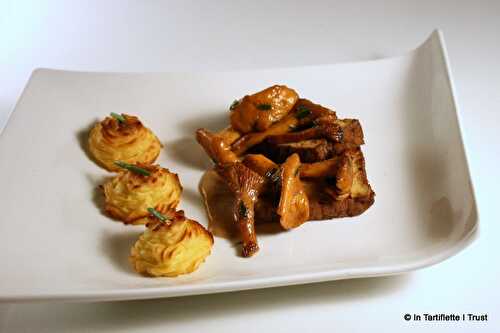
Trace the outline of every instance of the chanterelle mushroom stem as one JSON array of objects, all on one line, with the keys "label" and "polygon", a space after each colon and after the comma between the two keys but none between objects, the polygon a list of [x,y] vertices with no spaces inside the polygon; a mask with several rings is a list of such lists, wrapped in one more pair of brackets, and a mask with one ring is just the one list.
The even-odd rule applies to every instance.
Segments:
[{"label": "chanterelle mushroom stem", "polygon": [[259,250],[254,225],[254,204],[263,188],[265,183],[264,178],[241,163],[238,162],[217,167],[217,172],[225,179],[231,190],[234,194],[236,199],[234,209],[234,218],[239,228],[243,243],[242,254],[245,258],[251,256]]}]

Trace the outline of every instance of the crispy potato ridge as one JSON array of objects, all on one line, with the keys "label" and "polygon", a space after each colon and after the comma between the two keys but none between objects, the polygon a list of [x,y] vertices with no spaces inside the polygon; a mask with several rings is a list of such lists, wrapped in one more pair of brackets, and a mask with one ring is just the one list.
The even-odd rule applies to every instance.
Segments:
[{"label": "crispy potato ridge", "polygon": [[121,161],[132,164],[139,163],[153,163],[157,158],[162,147],[161,143],[151,130],[147,128],[141,123],[137,117],[127,115],[123,115],[127,123],[120,123],[118,120],[111,117],[106,117],[103,121],[96,123],[89,133],[88,144],[89,150],[97,163],[110,171],[117,171],[121,169],[113,163],[116,161]]},{"label": "crispy potato ridge", "polygon": [[120,220],[127,224],[145,224],[149,212],[146,210],[151,207],[161,211],[177,208],[182,191],[182,187],[177,174],[172,173],[168,170],[157,165],[145,165],[139,164],[138,166],[151,172],[150,176],[145,176],[137,174],[131,171],[122,171],[115,177],[103,185],[103,189],[105,198],[105,212],[112,217]]},{"label": "crispy potato ridge", "polygon": [[201,265],[210,254],[214,241],[212,234],[196,221],[187,219],[183,215],[174,218],[173,221],[167,222],[149,223],[147,229],[139,238],[131,250],[129,260],[134,270],[141,274],[154,277],[172,277],[193,272]]}]

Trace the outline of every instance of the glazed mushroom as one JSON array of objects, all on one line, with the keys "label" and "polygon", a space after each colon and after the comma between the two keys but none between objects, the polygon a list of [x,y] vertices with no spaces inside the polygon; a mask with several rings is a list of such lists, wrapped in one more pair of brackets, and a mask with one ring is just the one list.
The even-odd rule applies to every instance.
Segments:
[{"label": "glazed mushroom", "polygon": [[262,142],[270,137],[282,135],[286,134],[298,128],[312,125],[314,120],[323,117],[337,118],[335,112],[304,99],[300,99],[289,114],[280,121],[275,123],[264,131],[262,132],[255,132],[244,135],[232,144],[232,149],[236,155],[240,156],[252,147]]},{"label": "glazed mushroom", "polygon": [[333,115],[329,115],[318,118],[314,121],[315,126],[301,131],[272,136],[268,138],[269,143],[278,144],[296,142],[307,140],[324,138],[328,139],[333,142],[342,142],[343,135],[342,128],[337,122],[337,118]]},{"label": "glazed mushroom", "polygon": [[[298,173],[301,178],[322,178],[336,175],[339,162],[339,157],[335,157],[330,159],[313,163],[302,163]],[[242,163],[260,175],[265,176],[280,166],[262,154],[248,154],[243,158]]]},{"label": "glazed mushroom", "polygon": [[346,150],[355,149],[364,144],[364,136],[362,128],[359,120],[355,119],[339,119],[335,122],[340,126],[342,133],[342,139],[340,142],[334,143],[334,149],[337,154],[339,154]]},{"label": "glazed mushroom", "polygon": [[[315,163],[305,163],[301,164],[299,171],[303,186],[309,201],[309,220],[318,220],[359,215],[374,203],[374,193],[369,185],[364,167],[364,160],[360,149],[356,149],[345,152],[348,158],[342,158],[343,155],[336,158]],[[264,192],[256,203],[255,208],[255,214],[263,221],[279,221],[281,217],[276,214],[276,204],[275,199],[281,196],[280,187],[282,168],[263,155],[247,155],[241,162],[267,179],[267,183],[274,182],[277,186],[267,188],[270,192]],[[351,180],[351,171],[352,169],[352,184]]]},{"label": "glazed mushroom", "polygon": [[261,154],[248,154],[243,158],[242,163],[249,168],[257,173],[262,176],[266,176],[270,174],[270,173],[278,168],[278,165],[268,158]]},{"label": "glazed mushroom", "polygon": [[330,114],[319,118],[314,121],[315,126],[301,131],[272,136],[268,137],[267,142],[274,144],[280,144],[296,142],[300,142],[305,140],[318,139],[324,138],[336,144],[343,144],[345,148],[354,148],[363,144],[364,144],[363,134],[361,126],[358,120],[354,119],[338,119]]},{"label": "glazed mushroom", "polygon": [[309,100],[305,99],[299,99],[295,106],[293,112],[297,115],[300,120],[298,126],[301,128],[311,126],[315,120],[322,117],[329,116],[336,118],[336,113],[335,111],[314,103]]},{"label": "glazed mushroom", "polygon": [[224,137],[213,133],[205,129],[198,129],[196,132],[196,138],[199,143],[210,157],[216,164],[229,164],[238,161],[237,156],[231,151],[230,146],[227,145]]},{"label": "glazed mushroom", "polygon": [[288,133],[277,135],[269,136],[267,140],[269,143],[276,144],[290,143],[294,142],[298,142],[306,140],[321,138],[322,136],[322,132],[321,128],[317,127],[313,127],[301,131]]},{"label": "glazed mushroom", "polygon": [[[301,164],[296,157],[290,158],[296,154],[290,156],[284,164],[280,166],[261,154],[250,154],[245,156],[242,163],[252,170],[256,172],[262,176],[266,176],[268,179],[274,177],[282,182],[282,175],[286,169],[284,168],[292,162],[294,168],[299,162],[298,174],[300,178],[313,179],[319,179],[324,178],[328,186],[328,193],[335,197],[335,199],[340,200],[344,199],[349,196],[352,187],[354,174],[353,161],[353,154],[349,151],[340,156],[324,161],[313,163],[307,163]],[[275,174],[278,169],[280,175]],[[330,185],[333,186],[330,190]]]},{"label": "glazed mushroom", "polygon": [[239,132],[246,133],[253,131],[264,131],[276,122],[284,118],[292,109],[298,99],[298,95],[294,90],[282,85],[274,85],[264,90],[254,94],[245,96],[239,101],[235,101],[231,107],[231,112],[230,119],[232,127]]},{"label": "glazed mushroom", "polygon": [[229,146],[242,136],[242,135],[239,131],[235,130],[232,126],[228,126],[215,134],[222,139],[225,144]]},{"label": "glazed mushroom", "polygon": [[299,226],[308,220],[309,216],[309,201],[304,189],[299,175],[300,161],[298,154],[292,154],[281,166],[281,178],[280,176],[281,190],[280,201],[277,209],[277,213],[280,217],[280,223],[284,229],[291,229]]},{"label": "glazed mushroom", "polygon": [[370,195],[371,189],[367,181],[364,166],[364,159],[359,148],[357,149],[346,150],[334,158],[319,162],[306,164],[302,164],[300,171],[300,177],[308,179],[319,179],[323,178],[327,185],[324,190],[338,201],[350,198],[366,197]]},{"label": "glazed mushroom", "polygon": [[[351,166],[351,170],[347,172],[352,173],[352,176],[348,175],[345,177],[352,177],[352,183],[349,189],[349,197],[354,199],[372,197],[375,195],[367,179],[364,156],[363,155],[360,148],[359,148],[346,151],[345,154],[348,158],[350,160],[349,165]],[[343,182],[342,178],[344,177],[343,173],[339,173],[337,176],[337,185],[340,189],[344,185],[339,185],[339,182]],[[349,184],[349,181],[346,183]]]},{"label": "glazed mushroom", "polygon": [[[284,86],[274,86],[253,95],[244,97],[231,105],[230,126],[218,132],[211,132],[205,129],[199,129],[196,134],[197,140],[216,164],[215,170],[222,181],[226,182],[235,200],[229,204],[233,209],[233,215],[243,241],[243,256],[251,256],[259,249],[254,227],[255,222],[279,222],[284,229],[296,228],[308,220],[359,215],[374,203],[374,194],[367,180],[362,152],[358,147],[364,143],[360,122],[355,119],[338,119],[334,111],[305,99],[299,99],[294,91]],[[246,154],[251,150],[260,154]]]},{"label": "glazed mushroom", "polygon": [[289,229],[297,227],[307,221],[309,217],[309,201],[300,178],[300,170],[301,164],[298,154],[291,155],[282,165],[278,165],[264,156],[260,155],[247,155],[242,162],[248,167],[261,175],[266,176],[267,182],[276,185],[271,189],[279,194],[279,203],[276,212],[279,217],[280,223],[284,229]]},{"label": "glazed mushroom", "polygon": [[[353,172],[353,160],[351,154],[345,153],[338,160],[336,167],[336,171],[334,179],[335,191],[333,196],[337,200],[342,200],[347,198],[350,194],[353,182],[354,173]],[[327,193],[332,193],[329,187],[326,188]]]},{"label": "glazed mushroom", "polygon": [[335,176],[337,170],[337,166],[339,162],[339,157],[333,157],[333,158],[318,162],[310,163],[306,163],[302,164],[300,171],[300,176],[303,178],[319,178],[331,176]]},{"label": "glazed mushroom", "polygon": [[353,158],[350,151],[346,151],[340,155],[330,159],[318,162],[302,164],[300,171],[300,178],[325,178],[326,183],[331,186],[326,187],[326,191],[336,199],[341,200],[348,197],[353,183]]},{"label": "glazed mushroom", "polygon": [[226,181],[230,189],[234,194],[236,198],[234,208],[234,219],[238,226],[242,239],[243,246],[242,249],[242,256],[249,257],[256,253],[259,249],[254,226],[254,205],[260,193],[263,189],[265,183],[264,178],[241,163],[237,162],[236,163],[228,164],[224,166],[218,166],[217,171]]},{"label": "glazed mushroom", "polygon": [[249,149],[254,146],[262,142],[267,138],[272,135],[277,135],[287,133],[296,127],[299,121],[294,115],[289,115],[273,125],[263,132],[253,132],[245,135],[240,138],[232,145],[232,149],[237,156],[241,155]]}]

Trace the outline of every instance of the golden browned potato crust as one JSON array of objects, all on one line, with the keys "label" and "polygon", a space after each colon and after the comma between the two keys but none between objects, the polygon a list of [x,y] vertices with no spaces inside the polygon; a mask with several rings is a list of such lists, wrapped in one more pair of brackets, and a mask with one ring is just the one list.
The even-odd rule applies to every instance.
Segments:
[{"label": "golden browned potato crust", "polygon": [[144,163],[149,164],[154,162],[157,158],[160,152],[162,146],[158,138],[154,135],[152,131],[144,126],[137,117],[123,114],[125,122],[121,122],[112,117],[107,117],[102,121],[96,124],[89,133],[89,149],[98,164],[110,171],[117,171],[121,169],[113,163],[116,161],[121,161],[132,164],[139,163]]},{"label": "golden browned potato crust", "polygon": [[105,198],[105,212],[112,217],[120,220],[127,224],[145,224],[148,220],[144,218],[150,215],[147,209],[151,207],[160,211],[164,211],[176,208],[180,199],[182,188],[177,174],[169,172],[169,170],[156,165],[138,164],[136,165],[150,172],[149,176],[140,175],[131,171],[122,171],[115,177],[103,185],[103,189]]},{"label": "golden browned potato crust", "polygon": [[154,277],[172,277],[193,272],[201,265],[210,254],[214,241],[212,234],[196,221],[185,218],[183,212],[178,212],[164,213],[169,220],[162,222],[154,218],[149,217],[146,231],[140,236],[138,240],[132,248],[129,259],[131,264],[135,271],[141,274]]}]

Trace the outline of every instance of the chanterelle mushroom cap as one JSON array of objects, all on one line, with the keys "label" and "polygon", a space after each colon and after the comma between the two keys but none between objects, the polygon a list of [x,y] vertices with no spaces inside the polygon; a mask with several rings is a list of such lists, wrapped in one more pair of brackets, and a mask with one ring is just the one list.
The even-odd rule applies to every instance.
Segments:
[{"label": "chanterelle mushroom cap", "polygon": [[254,130],[261,131],[268,129],[271,125],[285,117],[292,109],[298,99],[298,95],[294,90],[282,85],[274,85],[259,92],[252,95],[248,95],[235,103],[230,114],[230,120],[233,128],[243,133],[247,133]]},{"label": "chanterelle mushroom cap", "polygon": [[201,128],[196,131],[196,139],[204,149],[213,161],[217,164],[224,164],[233,163],[239,160],[237,157],[231,150],[224,140],[224,137],[216,135],[205,129]]}]

